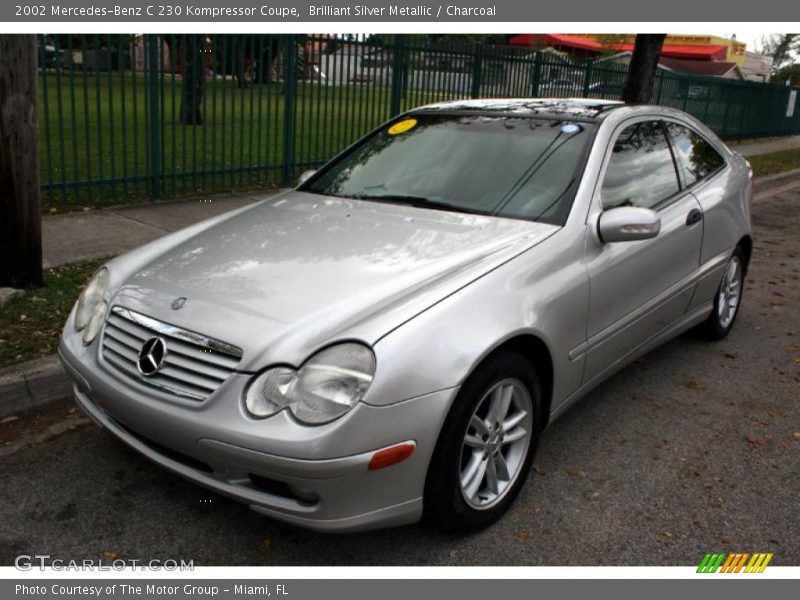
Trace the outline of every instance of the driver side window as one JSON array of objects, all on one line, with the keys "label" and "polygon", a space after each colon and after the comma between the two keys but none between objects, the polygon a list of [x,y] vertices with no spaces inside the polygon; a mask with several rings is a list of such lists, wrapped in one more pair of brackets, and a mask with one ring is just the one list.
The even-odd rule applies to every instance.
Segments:
[{"label": "driver side window", "polygon": [[601,196],[604,210],[621,206],[631,206],[652,208],[679,191],[680,187],[674,162],[662,124],[657,121],[646,121],[627,126],[616,139],[603,182]]}]

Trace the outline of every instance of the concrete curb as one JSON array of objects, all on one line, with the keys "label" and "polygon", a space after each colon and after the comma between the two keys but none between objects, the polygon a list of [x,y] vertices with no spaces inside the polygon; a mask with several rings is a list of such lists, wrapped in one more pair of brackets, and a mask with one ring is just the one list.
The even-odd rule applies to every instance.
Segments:
[{"label": "concrete curb", "polygon": [[800,169],[797,169],[754,179],[754,202],[760,202],[770,197],[795,188],[800,186]]},{"label": "concrete curb", "polygon": [[0,369],[0,418],[19,412],[46,405],[50,403],[70,397],[72,393],[71,382],[56,356],[52,355],[39,359]]},{"label": "concrete curb", "polygon": [[761,177],[756,177],[754,180],[755,191],[760,194],[770,190],[771,189],[795,182],[800,183],[800,168],[788,171],[782,172],[767,176]]}]

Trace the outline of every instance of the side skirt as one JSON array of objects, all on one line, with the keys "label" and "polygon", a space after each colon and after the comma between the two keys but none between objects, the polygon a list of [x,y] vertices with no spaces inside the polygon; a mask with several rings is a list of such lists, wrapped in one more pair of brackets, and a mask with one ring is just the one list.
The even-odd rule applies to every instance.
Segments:
[{"label": "side skirt", "polygon": [[610,365],[604,370],[587,382],[551,411],[548,423],[551,423],[560,416],[570,407],[605,380],[635,360],[653,349],[685,332],[704,321],[713,309],[713,302],[708,302],[696,308],[665,329]]}]

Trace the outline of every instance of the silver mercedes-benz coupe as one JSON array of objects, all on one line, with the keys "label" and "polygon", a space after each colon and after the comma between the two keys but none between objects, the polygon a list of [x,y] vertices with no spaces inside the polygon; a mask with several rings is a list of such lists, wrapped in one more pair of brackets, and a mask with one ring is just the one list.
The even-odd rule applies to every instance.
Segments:
[{"label": "silver mercedes-benz coupe", "polygon": [[542,429],[604,379],[653,347],[691,328],[712,341],[727,335],[735,321],[752,246],[750,216],[752,173],[746,160],[730,151],[706,126],[679,110],[592,100],[522,100],[457,101],[414,109],[386,123],[301,180],[297,188],[182,230],[114,259],[97,272],[80,297],[65,326],[59,350],[81,408],[110,433],[163,467],[278,519],[317,530],[350,531],[412,523],[424,517],[449,530],[472,530],[491,524],[507,510],[525,483]]}]

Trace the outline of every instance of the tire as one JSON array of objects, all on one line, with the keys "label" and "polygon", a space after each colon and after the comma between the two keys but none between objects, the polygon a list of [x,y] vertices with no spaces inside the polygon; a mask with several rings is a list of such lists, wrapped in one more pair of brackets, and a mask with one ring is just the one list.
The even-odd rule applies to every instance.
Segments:
[{"label": "tire", "polygon": [[[498,520],[511,506],[524,484],[530,471],[543,421],[541,391],[536,371],[527,359],[515,352],[500,351],[492,355],[473,372],[463,384],[443,425],[428,471],[424,495],[424,519],[442,529],[455,532],[475,531],[486,527]],[[502,412],[506,406],[505,419],[497,419],[492,410]],[[505,429],[496,426],[500,420],[507,425]]]},{"label": "tire", "polygon": [[743,293],[745,265],[744,257],[741,249],[737,247],[726,266],[719,286],[715,294],[713,309],[707,320],[697,327],[696,332],[701,338],[711,341],[717,341],[726,337],[732,329],[741,304]]}]

